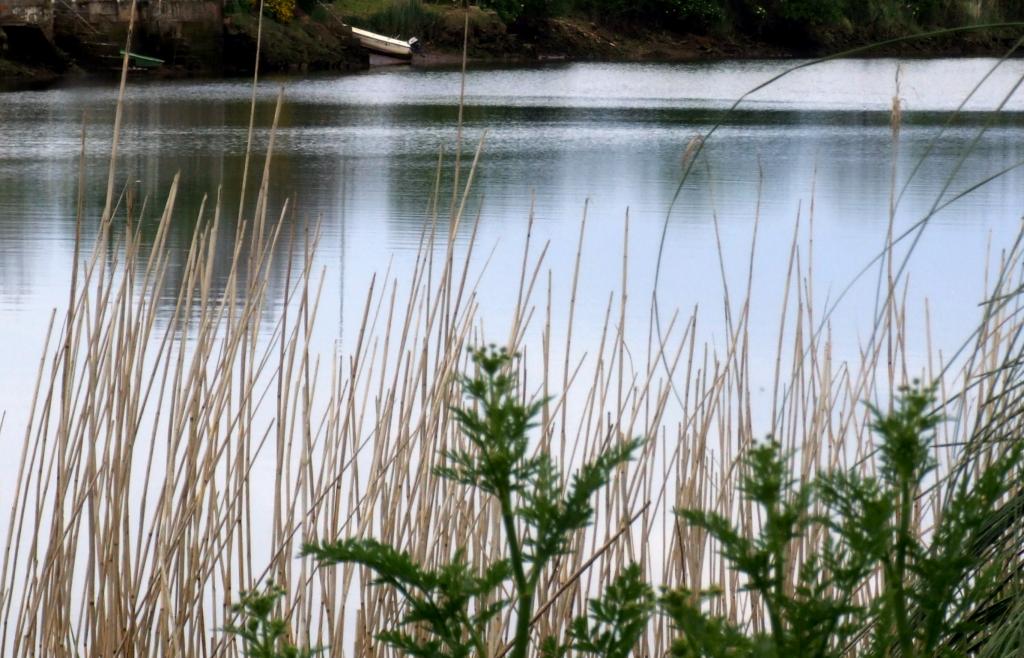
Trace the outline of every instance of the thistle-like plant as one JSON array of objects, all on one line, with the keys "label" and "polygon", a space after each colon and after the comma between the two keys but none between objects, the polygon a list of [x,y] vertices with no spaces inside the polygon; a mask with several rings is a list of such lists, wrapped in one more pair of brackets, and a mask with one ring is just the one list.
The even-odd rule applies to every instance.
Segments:
[{"label": "thistle-like plant", "polygon": [[[704,529],[719,542],[721,554],[740,574],[767,614],[767,628],[757,634],[705,611],[704,603],[710,595],[680,590],[666,592],[660,604],[680,632],[672,652],[679,657],[827,657],[848,655],[854,643],[861,647],[857,655],[923,657],[968,655],[965,638],[975,637],[999,580],[999,566],[977,549],[990,529],[991,509],[1014,489],[1013,473],[1019,472],[1023,447],[1019,441],[972,475],[953,484],[934,531],[925,540],[914,522],[915,506],[935,465],[930,451],[940,417],[932,410],[934,399],[931,389],[906,388],[889,414],[873,408],[873,429],[880,437],[878,478],[845,471],[819,475],[814,483],[801,484],[789,472],[786,456],[774,441],[755,446],[745,458],[741,489],[745,498],[760,508],[760,532],[751,538],[720,514],[690,508],[679,512],[685,522]],[[868,602],[856,596],[874,572],[882,575],[880,594]],[[803,542],[806,553],[794,569],[793,548],[815,529],[820,544]]]},{"label": "thistle-like plant", "polygon": [[302,649],[292,644],[289,638],[289,625],[287,620],[274,615],[274,609],[286,592],[283,588],[272,583],[267,583],[262,591],[257,590],[242,592],[239,602],[231,606],[231,611],[240,621],[236,624],[228,625],[223,629],[226,633],[241,638],[243,644],[242,655],[246,658],[311,658],[321,653],[323,649]]},{"label": "thistle-like plant", "polygon": [[554,637],[546,638],[541,647],[542,658],[562,658],[572,651],[584,656],[592,656],[604,658],[628,658],[645,631],[656,603],[653,589],[644,581],[640,565],[632,564],[623,569],[619,576],[608,585],[602,597],[588,600],[588,615],[582,615],[574,619],[570,627],[568,641],[560,645]]},{"label": "thistle-like plant", "polygon": [[884,577],[883,595],[876,601],[873,656],[889,656],[895,646],[905,658],[967,655],[972,652],[969,639],[976,636],[983,625],[993,622],[990,604],[1003,578],[1005,565],[983,551],[994,510],[1007,495],[1019,490],[1019,478],[1024,441],[1013,439],[983,463],[976,464],[973,473],[958,473],[956,480],[946,481],[947,495],[929,542],[925,542],[911,527],[915,503],[923,493],[926,477],[934,468],[931,447],[939,417],[928,411],[933,401],[930,390],[906,390],[895,411],[885,416],[876,411],[874,429],[882,436],[881,487],[893,503],[878,555]]},{"label": "thistle-like plant", "polygon": [[[511,658],[526,658],[530,640],[530,625],[542,572],[553,559],[568,552],[573,534],[591,523],[594,512],[590,499],[608,482],[614,469],[630,460],[642,443],[639,439],[614,444],[578,470],[568,482],[546,452],[532,449],[529,435],[546,400],[522,401],[518,393],[515,357],[504,350],[492,347],[471,352],[475,373],[459,378],[467,403],[451,409],[468,443],[467,448],[448,451],[437,475],[490,495],[498,503],[508,556],[494,561],[480,572],[469,565],[460,549],[450,563],[434,569],[419,564],[406,552],[369,539],[350,538],[332,542],[313,542],[305,545],[301,553],[312,557],[322,566],[353,562],[374,571],[376,584],[392,587],[406,603],[398,627],[382,632],[377,638],[412,656],[486,656],[488,623],[508,605],[514,606],[514,634],[507,655]],[[638,636],[636,616],[600,619],[611,626],[607,651],[617,650],[628,637]],[[609,593],[613,600],[621,594],[614,589]],[[603,653],[615,657],[622,653]]]},{"label": "thistle-like plant", "polygon": [[[745,498],[758,506],[762,521],[759,533],[750,538],[721,514],[688,508],[679,512],[687,523],[702,528],[719,541],[721,556],[744,577],[746,588],[756,594],[766,613],[768,628],[760,633],[746,634],[742,628],[706,612],[705,603],[716,595],[714,591],[698,593],[681,590],[665,593],[661,606],[682,633],[672,650],[679,657],[771,656],[786,657],[843,655],[843,643],[861,628],[864,611],[854,600],[856,588],[869,572],[874,561],[859,538],[860,527],[840,525],[826,538],[818,552],[809,556],[792,575],[792,548],[823,520],[813,512],[814,487],[791,476],[779,444],[770,441],[753,447],[746,457],[740,489]],[[847,530],[856,535],[847,538]]]}]

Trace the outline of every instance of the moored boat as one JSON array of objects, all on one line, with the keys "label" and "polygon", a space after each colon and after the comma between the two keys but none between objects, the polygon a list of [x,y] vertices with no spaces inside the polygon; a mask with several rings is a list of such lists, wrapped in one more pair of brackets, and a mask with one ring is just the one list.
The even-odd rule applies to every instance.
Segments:
[{"label": "moored boat", "polygon": [[405,41],[388,37],[357,28],[351,27],[353,34],[365,49],[374,53],[404,59],[411,59],[413,54],[418,50],[419,41],[415,38]]},{"label": "moored boat", "polygon": [[[139,69],[151,69],[158,68],[164,64],[164,60],[158,58],[142,55],[132,52],[128,52],[128,57],[132,66]],[[123,48],[119,52],[122,57],[126,54]]]}]

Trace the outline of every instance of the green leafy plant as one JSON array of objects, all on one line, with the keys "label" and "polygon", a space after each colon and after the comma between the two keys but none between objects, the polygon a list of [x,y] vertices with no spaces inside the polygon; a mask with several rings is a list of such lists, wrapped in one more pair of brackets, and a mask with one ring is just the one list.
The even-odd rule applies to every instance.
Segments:
[{"label": "green leafy plant", "polygon": [[323,649],[300,649],[289,641],[290,631],[288,621],[283,618],[274,616],[274,610],[285,592],[283,588],[269,582],[262,591],[255,590],[242,593],[239,602],[231,606],[231,612],[241,620],[239,624],[225,626],[224,631],[229,634],[241,638],[243,642],[242,655],[246,658],[311,658],[321,653]]},{"label": "green leafy plant", "polygon": [[707,615],[703,606],[716,592],[693,593],[686,590],[667,593],[662,603],[667,614],[684,633],[673,649],[676,656],[842,656],[841,645],[862,627],[863,611],[853,600],[859,584],[867,576],[874,562],[868,543],[861,541],[862,528],[854,523],[836,525],[836,532],[825,541],[820,552],[807,558],[793,578],[788,572],[792,560],[791,548],[822,520],[812,513],[812,488],[792,478],[778,443],[770,442],[754,447],[746,457],[745,470],[740,487],[745,499],[759,506],[763,519],[759,535],[749,537],[722,515],[701,510],[680,510],[680,515],[692,526],[703,528],[720,542],[722,557],[746,578],[748,588],[764,606],[770,630],[749,637],[728,621]]},{"label": "green leafy plant", "polygon": [[573,650],[581,655],[608,658],[628,658],[645,630],[656,603],[653,589],[644,581],[640,565],[633,564],[626,567],[616,579],[608,585],[603,596],[589,601],[589,614],[575,618],[569,630],[569,642],[560,645],[552,636],[542,643],[541,654],[547,658],[561,658]]},{"label": "green leafy plant", "polygon": [[[406,603],[398,627],[381,633],[378,639],[411,656],[486,656],[486,625],[508,605],[514,608],[514,636],[507,655],[511,658],[525,658],[530,644],[530,625],[541,574],[553,559],[568,552],[573,535],[591,522],[594,512],[590,499],[607,484],[614,470],[631,459],[643,442],[637,439],[612,445],[573,475],[568,482],[545,451],[532,451],[529,434],[546,399],[524,402],[518,397],[515,358],[505,350],[492,347],[471,352],[476,374],[459,378],[467,403],[452,410],[469,446],[447,452],[444,465],[436,469],[437,475],[490,495],[499,507],[508,556],[492,562],[480,572],[469,565],[460,549],[448,564],[433,569],[419,564],[407,553],[370,539],[350,539],[305,544],[301,554],[311,556],[322,566],[349,563],[362,565],[376,573],[375,584],[393,588]],[[626,599],[643,592],[638,571],[627,570],[592,611],[601,634],[591,638],[600,651],[620,651],[600,655],[619,656],[630,637],[634,643],[642,629],[639,613],[650,608],[647,603],[634,610]],[[572,630],[586,633],[587,621]],[[582,637],[573,638],[582,647]]]},{"label": "green leafy plant", "polygon": [[[670,653],[679,658],[837,658],[851,654],[879,658],[895,655],[925,658],[964,656],[975,651],[986,626],[1009,612],[1004,564],[985,552],[1000,528],[993,525],[1001,505],[1013,506],[1024,443],[1016,440],[936,483],[933,439],[939,422],[931,389],[906,388],[888,413],[873,407],[872,430],[879,435],[878,476],[863,475],[859,469],[823,473],[809,481],[794,476],[789,455],[773,440],[753,446],[744,457],[739,487],[745,501],[756,507],[757,531],[751,534],[721,514],[699,509],[680,509],[680,519],[717,540],[722,558],[739,574],[754,606],[764,612],[765,627],[755,629],[709,610],[719,591],[664,590],[658,600],[636,564],[627,566],[569,627],[565,638],[547,637],[536,649],[543,658],[565,658],[570,655],[625,658],[635,652],[656,606],[671,620],[678,634]],[[306,544],[302,551],[324,566],[351,562],[371,569],[376,585],[392,588],[405,602],[397,625],[378,634],[378,639],[408,656],[487,657],[488,629],[499,614],[513,607],[514,637],[502,655],[525,658],[530,646],[530,627],[541,573],[554,558],[569,551],[572,535],[593,520],[592,497],[642,444],[638,439],[610,447],[567,481],[544,451],[532,451],[529,435],[544,401],[523,402],[519,397],[513,356],[493,348],[472,353],[476,374],[460,378],[468,403],[452,410],[469,445],[447,452],[437,475],[488,494],[498,503],[508,554],[480,568],[471,565],[460,547],[448,563],[432,569],[417,563],[408,553],[374,540],[354,538]],[[226,630],[245,639],[245,655],[255,658],[312,656],[287,643],[288,624],[271,614],[283,590],[271,585],[262,593],[247,593],[233,609],[245,622]],[[929,532],[921,532],[919,503],[927,487],[941,486],[947,497]]]},{"label": "green leafy plant", "polygon": [[[905,389],[892,412],[874,411],[873,429],[881,439],[878,477],[867,477],[852,471],[820,475],[813,484],[801,484],[791,475],[779,444],[768,442],[754,447],[746,457],[741,487],[744,498],[758,506],[762,521],[759,534],[749,537],[722,515],[701,510],[680,510],[680,515],[689,524],[704,529],[720,543],[722,557],[744,577],[749,591],[765,610],[768,622],[765,631],[751,634],[729,620],[706,613],[705,605],[715,592],[699,594],[683,590],[668,591],[662,598],[662,608],[682,633],[672,652],[679,657],[702,656],[826,657],[847,655],[855,642],[864,647],[858,655],[920,657],[967,655],[964,639],[974,637],[984,616],[978,614],[999,586],[1000,565],[977,550],[993,508],[1014,489],[1013,473],[1022,465],[1020,441],[971,477],[963,477],[954,487],[928,542],[915,528],[915,507],[935,466],[931,453],[934,431],[941,418],[931,410],[934,400],[930,389]],[[882,573],[881,594],[868,602],[855,597],[875,572]],[[806,541],[813,530],[821,537],[818,547]],[[808,553],[798,559],[793,550],[800,542]]]}]

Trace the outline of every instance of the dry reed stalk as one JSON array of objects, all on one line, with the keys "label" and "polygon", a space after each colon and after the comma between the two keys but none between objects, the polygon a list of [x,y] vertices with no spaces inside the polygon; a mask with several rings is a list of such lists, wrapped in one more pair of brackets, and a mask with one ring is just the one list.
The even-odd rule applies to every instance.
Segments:
[{"label": "dry reed stalk", "polygon": [[[462,185],[452,185],[452,218],[442,253],[435,254],[437,203],[443,188],[440,165],[412,275],[404,281],[386,274],[370,283],[352,350],[322,362],[313,339],[323,279],[312,270],[319,229],[297,236],[284,207],[275,219],[268,208],[274,128],[253,215],[226,238],[221,222],[221,196],[200,214],[179,281],[170,282],[168,233],[179,183],[173,182],[153,240],[144,243],[129,200],[119,245],[107,246],[107,226],[122,219],[114,205],[90,257],[78,269],[79,243],[65,318],[46,335],[30,417],[23,439],[0,579],[1,655],[232,656],[235,648],[218,630],[230,621],[228,603],[269,577],[289,590],[283,606],[300,643],[331,645],[333,655],[380,656],[372,635],[390,625],[399,610],[394,594],[370,586],[368,573],[349,567],[326,571],[293,557],[301,540],[372,535],[401,546],[427,565],[445,562],[458,547],[480,566],[504,551],[496,510],[489,502],[431,474],[443,449],[464,444],[447,410],[458,401],[453,377],[466,368],[465,347],[485,335],[477,313],[474,261],[479,217],[465,218],[484,138]],[[525,354],[522,396],[559,394],[543,410],[537,449],[551,449],[567,465],[579,464],[609,442],[636,435],[651,437],[638,463],[621,470],[597,502],[598,522],[575,538],[575,550],[546,573],[534,623],[538,635],[559,634],[595,593],[629,561],[641,561],[651,581],[698,590],[718,582],[726,588],[716,610],[759,630],[765,623],[760,603],[745,592],[704,532],[678,525],[674,507],[706,507],[740,519],[748,533],[761,522],[737,491],[737,462],[758,435],[771,433],[790,449],[804,478],[823,467],[874,468],[865,399],[882,399],[933,361],[927,310],[924,363],[908,356],[906,288],[892,268],[890,229],[884,336],[861,346],[859,362],[838,359],[814,291],[813,206],[795,220],[773,346],[752,343],[757,208],[744,292],[723,298],[727,340],[716,348],[703,342],[698,309],[660,324],[652,302],[647,338],[626,333],[631,263],[628,214],[623,224],[621,292],[610,292],[598,341],[583,346],[573,332],[586,225],[582,217],[563,327],[554,312],[553,281],[563,275],[546,265],[547,244],[535,252],[528,220],[511,325],[497,333]],[[991,304],[966,359],[937,354],[942,398],[957,420],[944,426],[941,479],[954,472],[960,444],[1007,409],[987,402],[1014,384],[1002,367],[1020,346],[1021,316],[1011,304]],[[762,351],[773,362],[770,427],[755,427],[753,357]],[[1019,283],[1020,242],[1000,262],[992,298],[1006,300]],[[644,639],[644,654],[663,655],[672,632],[659,618]],[[276,318],[266,306],[275,266],[284,260],[284,302]],[[222,286],[215,285],[215,253],[224,238],[234,241],[230,269]],[[935,495],[916,511],[920,533],[926,533],[943,506]],[[489,651],[498,656],[508,641],[509,617],[494,622]],[[793,549],[790,576],[821,538],[813,536]],[[462,221],[474,222],[468,244],[457,245],[454,232]],[[721,268],[732,259],[719,245]],[[536,287],[546,268],[546,290]],[[159,300],[174,299],[169,314]]]}]

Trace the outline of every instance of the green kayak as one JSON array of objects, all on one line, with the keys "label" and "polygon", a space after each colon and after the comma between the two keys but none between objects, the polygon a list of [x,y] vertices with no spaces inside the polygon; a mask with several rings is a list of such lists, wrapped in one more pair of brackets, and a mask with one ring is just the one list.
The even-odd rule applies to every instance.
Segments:
[{"label": "green kayak", "polygon": [[[164,60],[158,58],[141,55],[136,53],[128,52],[128,56],[132,64],[133,65],[140,68],[156,68],[161,66],[164,64]],[[122,48],[119,53],[123,56],[125,52]]]}]

